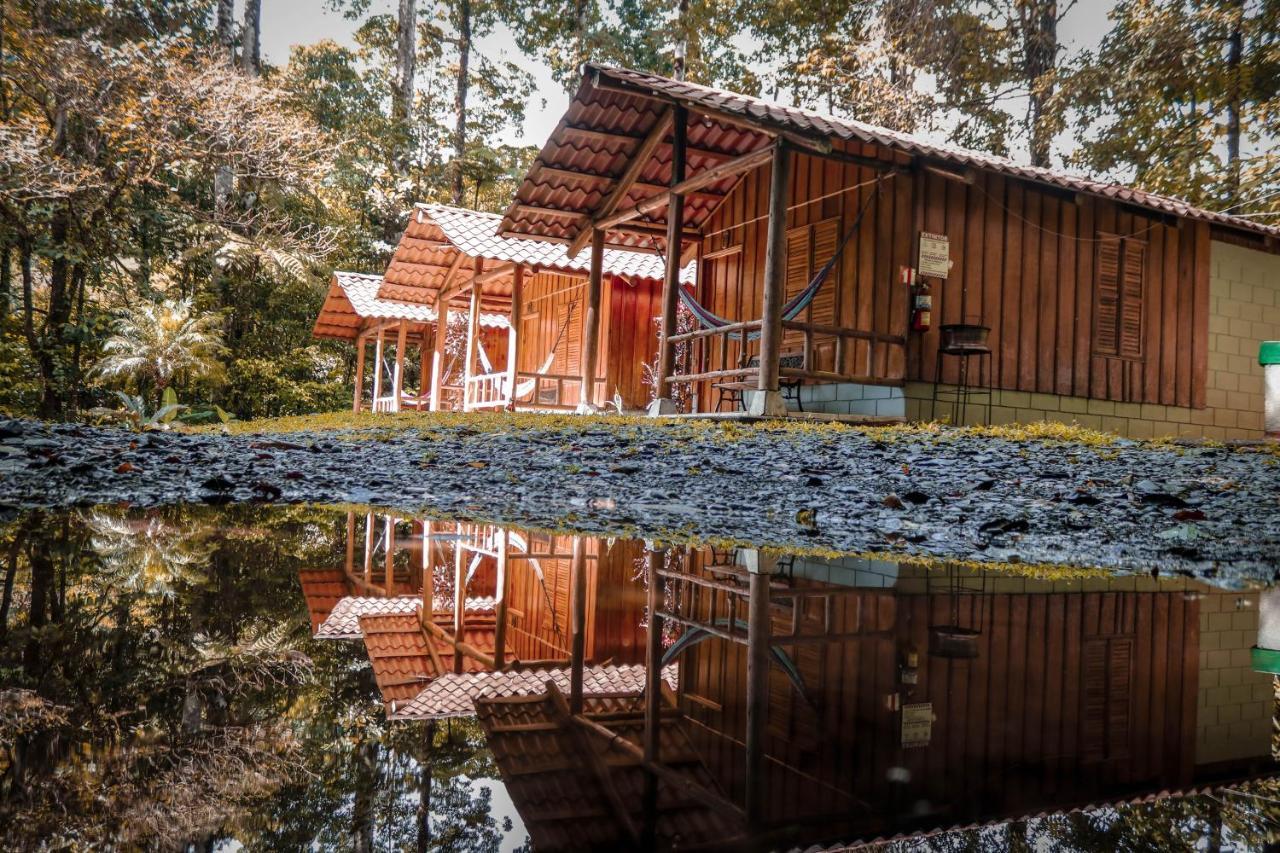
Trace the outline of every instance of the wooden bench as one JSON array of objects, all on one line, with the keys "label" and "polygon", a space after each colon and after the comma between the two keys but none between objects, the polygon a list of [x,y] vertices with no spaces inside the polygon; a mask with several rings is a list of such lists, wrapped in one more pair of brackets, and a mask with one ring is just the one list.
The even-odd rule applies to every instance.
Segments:
[{"label": "wooden bench", "polygon": [[[727,411],[745,411],[745,392],[758,390],[758,381],[741,380],[730,382],[716,383],[712,386],[719,394],[716,408],[717,412],[724,411],[727,403],[730,407]],[[800,394],[801,380],[797,379],[779,378],[779,386],[784,400],[795,400],[799,411],[804,411],[803,403]],[[803,369],[804,365],[804,356],[802,352],[780,354],[779,365],[782,368]],[[747,367],[759,367],[759,356],[754,356],[747,362]]]}]

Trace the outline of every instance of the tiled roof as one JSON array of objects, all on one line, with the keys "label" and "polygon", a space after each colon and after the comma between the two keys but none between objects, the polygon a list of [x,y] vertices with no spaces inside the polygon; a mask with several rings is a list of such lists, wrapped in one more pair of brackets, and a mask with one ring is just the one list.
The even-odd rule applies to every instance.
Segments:
[{"label": "tiled roof", "polygon": [[307,604],[312,632],[316,632],[328,617],[336,605],[348,591],[345,573],[337,569],[304,569],[298,572],[304,598]]},{"label": "tiled roof", "polygon": [[[419,596],[373,597],[346,596],[336,601],[327,617],[319,624],[314,633],[315,639],[359,639],[362,635],[360,629],[360,617],[370,615],[418,613],[423,602]],[[491,597],[470,597],[466,599],[465,610],[469,613],[490,613],[495,609],[495,598]],[[453,605],[452,598],[436,597],[433,606],[437,614],[450,612]]]},{"label": "tiled roof", "polygon": [[[648,771],[635,759],[614,744],[622,739],[639,748],[644,729],[642,696],[597,696],[584,699],[583,714],[610,729],[614,740],[569,723],[549,692],[536,702],[524,697],[484,697],[477,702],[477,715],[509,795],[523,821],[535,850],[617,850],[634,846],[627,826],[642,826]],[[736,849],[742,842],[743,823],[664,780],[658,781],[654,845],[656,849]],[[682,720],[665,713],[659,719],[659,753],[665,766],[699,787],[723,798],[715,780],[700,761]],[[611,800],[608,790],[616,791],[616,800]],[[589,750],[597,760],[587,760]]]},{"label": "tiled roof", "polygon": [[[488,671],[457,675],[450,673],[441,676],[433,681],[409,702],[392,706],[389,717],[397,720],[437,719],[475,715],[475,701],[478,697],[532,695],[542,692],[548,680],[553,680],[566,694],[570,688],[570,669],[554,668],[494,672]],[[632,693],[644,690],[646,668],[643,664],[584,666],[583,695]],[[664,668],[663,678],[672,689],[676,688],[678,671],[674,663]]]},{"label": "tiled roof", "polygon": [[[332,338],[354,340],[365,320],[405,320],[416,323],[435,323],[438,313],[426,304],[380,298],[379,291],[384,277],[336,270],[331,280],[329,291],[313,329],[313,336],[320,338]],[[483,312],[480,318],[480,325],[492,328],[506,328],[508,324],[507,316],[501,313]]]},{"label": "tiled roof", "polygon": [[[590,267],[590,252],[581,252],[571,259],[564,244],[531,239],[505,238],[498,234],[501,215],[436,204],[423,204],[418,207],[442,229],[449,241],[473,257],[522,263],[530,266],[560,271],[587,272]],[[663,257],[651,252],[605,249],[602,268],[606,274],[662,280],[665,274]],[[682,282],[692,283],[695,268],[690,264],[680,271]]]},{"label": "tiled roof", "polygon": [[[379,690],[389,709],[418,695],[431,680],[454,670],[454,650],[451,644],[428,634],[419,621],[417,612],[404,614],[374,614],[359,616],[359,626]],[[492,655],[494,645],[494,624],[492,618],[480,617],[469,621],[464,628],[462,640],[477,650]],[[479,671],[484,666],[472,657],[462,655],[460,668],[463,673]],[[446,616],[438,622],[447,630],[451,630],[451,619]],[[435,660],[440,660],[441,668],[436,667]],[[428,644],[436,650],[434,656]]]},{"label": "tiled roof", "polygon": [[[525,177],[503,219],[500,233],[572,239],[611,188],[614,176],[621,175],[635,149],[665,111],[665,102],[682,104],[699,117],[689,125],[688,174],[694,175],[719,161],[767,146],[776,132],[819,141],[836,139],[877,145],[895,153],[895,163],[916,156],[991,171],[1076,192],[1088,193],[1170,214],[1269,236],[1280,236],[1280,228],[1199,208],[1181,200],[1057,170],[1020,164],[1007,158],[927,141],[921,137],[766,100],[626,69],[587,65],[581,85],[565,115]],[[662,144],[641,171],[640,180],[650,186],[670,183],[670,145]],[[707,219],[716,202],[686,200],[686,224],[697,229]],[[654,193],[651,188],[632,191],[619,207],[627,207]],[[731,178],[707,189],[724,192],[733,185]],[[662,220],[661,211],[640,220],[656,226]],[[570,215],[541,213],[548,209],[565,211]],[[578,180],[568,175],[573,171],[587,174]]]},{"label": "tiled roof", "polygon": [[315,631],[314,636],[318,639],[359,639],[362,635],[360,628],[360,618],[364,616],[395,614],[416,614],[421,607],[421,598],[417,596],[377,597],[348,596],[337,601],[329,615]]}]

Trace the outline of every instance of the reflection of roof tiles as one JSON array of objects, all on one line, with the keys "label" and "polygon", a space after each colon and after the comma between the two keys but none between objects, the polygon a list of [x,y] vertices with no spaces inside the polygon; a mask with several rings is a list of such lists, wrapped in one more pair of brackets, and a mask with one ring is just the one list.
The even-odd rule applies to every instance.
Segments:
[{"label": "reflection of roof tiles", "polygon": [[345,574],[341,570],[331,569],[300,570],[299,575],[303,594],[307,604],[312,632],[316,632],[340,600],[348,591]]},{"label": "reflection of roof tiles", "polygon": [[362,636],[360,628],[360,620],[361,616],[415,613],[421,608],[421,598],[416,596],[401,596],[389,598],[348,596],[341,599],[334,606],[329,616],[314,633],[316,639],[358,639]]},{"label": "reflection of roof tiles", "polygon": [[[355,339],[364,320],[405,320],[416,323],[434,323],[438,313],[426,304],[393,300],[379,297],[379,289],[384,281],[381,276],[339,271],[335,271],[328,292],[313,331],[315,337]],[[480,318],[480,325],[491,328],[507,328],[508,322],[506,314],[483,312]]]},{"label": "reflection of roof tiles", "polygon": [[[434,680],[409,702],[393,707],[390,717],[394,719],[438,719],[475,715],[475,700],[480,697],[506,697],[541,693],[548,680],[553,680],[566,694],[570,688],[570,671],[565,668],[495,672],[478,672],[460,675],[448,673]],[[643,690],[646,670],[644,664],[585,666],[583,685],[584,695],[633,693]],[[672,689],[676,688],[677,670],[674,664],[664,668],[663,677]]]},{"label": "reflection of roof tiles", "polygon": [[[632,154],[665,111],[664,101],[680,103],[698,116],[688,128],[689,174],[694,175],[725,159],[766,147],[773,133],[782,132],[817,140],[834,139],[883,147],[898,163],[917,155],[963,166],[973,167],[1071,191],[1087,193],[1167,213],[1270,236],[1280,235],[1280,228],[1195,207],[1185,201],[1060,171],[1020,164],[1007,158],[931,142],[913,135],[691,83],[625,69],[587,65],[583,81],[564,116],[521,183],[498,231],[507,236],[526,235],[572,240],[611,187],[614,177],[624,171]],[[661,143],[639,174],[644,186],[631,190],[618,207],[630,207],[670,181],[671,145]],[[686,198],[686,225],[701,228],[717,205],[714,198]],[[648,238],[611,232],[611,242],[643,246]],[[724,194],[734,185],[732,176],[706,189]],[[660,225],[664,218],[662,209],[637,221]],[[565,212],[554,216],[543,212],[548,208]]]},{"label": "reflection of roof tiles", "polygon": [[[417,613],[421,608],[421,598],[417,596],[371,597],[345,596],[332,605],[330,612],[313,631],[315,639],[359,639],[362,635],[360,631],[359,618],[366,615]],[[466,598],[465,613],[491,613],[495,607],[495,600],[491,595]],[[433,603],[437,614],[451,612],[453,604],[452,598],[437,597]]]},{"label": "reflection of roof tiles", "polygon": [[359,618],[359,625],[374,674],[375,680],[385,703],[407,700],[418,694],[433,672],[427,642],[416,614],[399,614],[367,615]]},{"label": "reflection of roof tiles", "polygon": [[[615,811],[607,791],[612,786],[634,826],[641,826],[647,770],[607,739],[567,723],[549,695],[537,702],[523,697],[488,697],[477,700],[477,714],[507,789],[537,850],[609,850],[631,846],[624,816]],[[663,780],[658,783],[655,846],[661,849],[728,845],[739,839],[742,827],[733,819]],[[659,751],[666,766],[703,788],[718,794],[716,783],[699,759],[679,720],[663,714],[660,726]],[[643,733],[643,700],[639,697],[588,697],[584,702],[584,715],[596,718],[620,737],[638,747]],[[608,785],[594,774],[593,763],[604,767]],[[586,761],[584,750],[592,750],[601,761]]]}]

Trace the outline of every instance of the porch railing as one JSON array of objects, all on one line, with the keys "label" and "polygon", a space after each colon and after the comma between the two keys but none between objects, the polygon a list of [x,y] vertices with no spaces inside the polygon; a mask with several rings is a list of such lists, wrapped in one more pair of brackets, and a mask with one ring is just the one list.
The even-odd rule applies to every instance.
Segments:
[{"label": "porch railing", "polygon": [[[906,347],[906,337],[806,322],[782,320],[783,332],[800,332],[803,338],[803,356],[801,366],[781,366],[778,374],[782,379],[888,385],[902,384],[900,379],[877,376],[875,368],[881,347]],[[704,341],[718,352],[720,369],[674,374],[667,380],[678,382],[745,380],[759,375],[760,365],[748,365],[745,351],[739,350],[738,366],[730,366],[730,344],[735,339],[744,345],[748,335],[763,328],[763,320],[749,320],[730,324],[712,329],[705,328],[670,336],[673,343]],[[834,370],[819,370],[814,363],[814,336],[827,336],[835,339]],[[842,372],[850,342],[864,342],[866,346],[865,367],[862,372]]]}]

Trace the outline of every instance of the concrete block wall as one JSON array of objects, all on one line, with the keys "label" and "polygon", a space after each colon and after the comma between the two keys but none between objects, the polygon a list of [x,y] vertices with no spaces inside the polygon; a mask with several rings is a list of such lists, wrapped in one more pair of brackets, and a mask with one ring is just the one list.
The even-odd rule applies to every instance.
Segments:
[{"label": "concrete block wall", "polygon": [[[805,410],[810,412],[865,415],[883,417],[905,417],[905,399],[903,389],[899,388],[849,383],[824,383],[800,386],[799,395]],[[793,410],[798,408],[794,401],[788,401],[788,407]]]},{"label": "concrete block wall", "polygon": [[[1261,341],[1280,339],[1280,256],[1215,241],[1211,245],[1206,404],[1204,409],[1098,400],[1078,397],[1004,390],[995,391],[991,419],[994,424],[1051,421],[1070,423],[1134,438],[1193,437],[1221,440],[1262,438],[1263,372],[1256,359]],[[905,415],[908,420],[930,420],[932,383],[908,383],[905,390]],[[985,424],[985,406],[969,406],[965,424]],[[951,404],[940,404],[934,420],[950,419]]]},{"label": "concrete block wall", "polygon": [[1199,679],[1197,708],[1196,763],[1200,764],[1271,755],[1272,721],[1275,711],[1274,681],[1272,675],[1254,672],[1251,667],[1251,648],[1256,642],[1258,623],[1258,594],[1215,590],[1205,594],[1200,601]]}]

